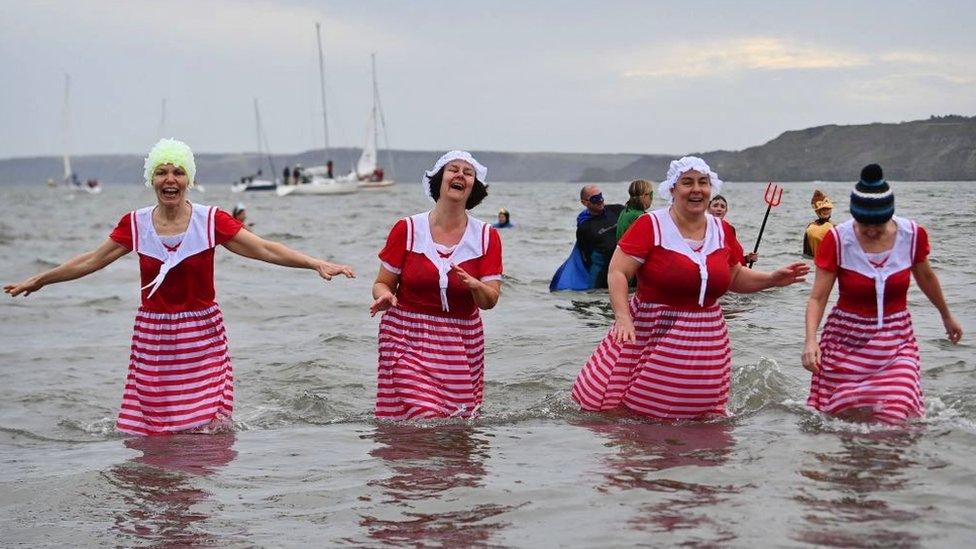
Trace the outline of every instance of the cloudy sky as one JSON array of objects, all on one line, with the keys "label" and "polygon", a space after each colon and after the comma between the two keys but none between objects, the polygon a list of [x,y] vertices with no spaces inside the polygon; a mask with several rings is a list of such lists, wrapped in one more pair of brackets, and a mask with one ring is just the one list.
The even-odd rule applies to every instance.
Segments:
[{"label": "cloudy sky", "polygon": [[[304,1],[270,0],[23,2],[0,0],[0,158],[60,154],[66,134],[73,153],[143,153],[159,135],[164,98],[167,104],[163,133],[186,140],[199,152],[255,151],[253,100],[258,97],[268,140],[275,153],[296,152],[322,146],[314,22],[322,22],[331,144],[360,146],[370,103],[369,54],[375,51],[391,146],[425,151],[451,148],[520,151],[678,153],[718,149],[737,149],[764,142],[787,130],[832,123],[898,122],[941,114],[976,115],[976,1],[665,2],[481,1]],[[71,132],[61,131],[64,73],[71,74]]]}]

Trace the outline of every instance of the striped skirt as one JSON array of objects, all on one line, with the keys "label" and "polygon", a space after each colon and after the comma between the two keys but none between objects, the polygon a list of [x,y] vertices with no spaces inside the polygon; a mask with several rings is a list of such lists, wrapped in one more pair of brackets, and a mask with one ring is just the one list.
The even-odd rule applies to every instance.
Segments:
[{"label": "striped skirt", "polygon": [[455,417],[466,418],[477,416],[483,398],[484,340],[483,327],[480,315],[465,319],[461,319],[416,313],[393,307],[383,314],[379,328],[378,386],[375,413],[378,418],[396,420]]},{"label": "striped skirt", "polygon": [[920,382],[919,353],[910,314],[907,310],[885,315],[881,329],[876,326],[876,317],[854,314],[835,307],[830,314],[820,337],[821,363],[820,371],[812,376],[810,392],[807,404],[816,410],[833,415],[848,411],[868,412],[875,420],[893,424],[901,423],[910,418],[924,415],[923,395]]},{"label": "striped skirt", "polygon": [[730,386],[731,352],[726,324],[719,304],[698,311],[679,310],[660,304],[639,302],[636,297],[631,300],[631,311],[637,335],[634,342],[621,345],[615,342],[611,331],[598,346],[579,374],[573,388],[572,398],[586,411],[606,411],[624,407],[642,415],[665,420],[700,419],[724,415]]},{"label": "striped skirt", "polygon": [[136,316],[132,341],[129,369],[116,428],[122,432],[137,435],[157,435],[197,429],[213,429],[228,425],[233,407],[233,377],[221,311],[215,304],[207,309],[178,313],[154,313],[141,308]]}]

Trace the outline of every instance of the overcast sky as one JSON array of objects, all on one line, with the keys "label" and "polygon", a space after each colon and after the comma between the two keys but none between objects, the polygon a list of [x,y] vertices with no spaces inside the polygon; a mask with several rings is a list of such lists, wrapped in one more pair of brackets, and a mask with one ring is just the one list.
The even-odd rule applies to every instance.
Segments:
[{"label": "overcast sky", "polygon": [[511,151],[674,153],[741,148],[762,143],[787,130],[832,123],[896,122],[943,114],[976,115],[976,2],[823,1],[813,2],[679,2],[322,1],[159,1],[0,2],[0,158],[59,154],[64,146],[61,111],[65,73],[72,75],[70,148],[73,153],[144,153],[159,135],[162,100],[166,100],[165,134],[187,141],[198,152],[255,151],[253,99],[258,97],[268,140],[274,153],[291,153],[322,146],[314,22],[322,22],[331,144],[361,147],[370,101],[369,54],[377,53],[380,86],[392,148],[423,150],[458,148]]}]

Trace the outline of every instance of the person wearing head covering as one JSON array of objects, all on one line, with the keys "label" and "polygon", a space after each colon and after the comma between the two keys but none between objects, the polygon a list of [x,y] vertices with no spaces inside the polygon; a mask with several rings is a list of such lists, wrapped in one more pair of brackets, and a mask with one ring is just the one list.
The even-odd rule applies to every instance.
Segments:
[{"label": "person wearing head covering", "polygon": [[487,197],[486,170],[469,152],[455,150],[444,154],[422,178],[422,192],[435,203],[431,210],[401,219],[394,224],[379,255],[380,267],[372,292],[371,316],[383,311],[379,329],[378,385],[375,412],[377,418],[394,420],[453,417],[467,418],[477,416],[482,403],[484,384],[484,334],[479,310],[494,308],[499,298],[502,275],[502,242],[496,229],[466,213]]},{"label": "person wearing head covering", "polygon": [[232,212],[232,218],[242,224],[242,228],[250,231],[254,224],[247,222],[247,211],[246,207],[242,202],[238,202],[235,206]]},{"label": "person wearing head covering", "polygon": [[809,224],[806,229],[804,234],[803,249],[803,256],[810,258],[814,258],[822,241],[825,236],[834,226],[830,219],[833,208],[833,204],[824,192],[815,190],[811,200],[811,205],[818,218]]},{"label": "person wearing head covering", "polygon": [[580,256],[588,274],[588,288],[607,288],[607,276],[610,258],[617,243],[616,232],[618,219],[625,206],[619,204],[606,204],[601,190],[595,185],[585,185],[580,192],[580,203],[586,208],[578,214],[575,249],[579,250]]},{"label": "person wearing head covering", "polygon": [[495,229],[510,228],[514,228],[515,224],[511,222],[511,218],[510,213],[507,209],[503,208],[498,210],[497,218],[497,222],[492,225]]},{"label": "person wearing head covering", "polygon": [[[737,232],[734,226],[726,218],[728,211],[728,200],[722,195],[715,194],[709,202],[709,212],[712,216],[726,221],[729,225],[733,233],[737,237]],[[743,258],[741,262],[743,266],[758,261],[759,256],[758,252],[744,252]]]},{"label": "person wearing head covering", "polygon": [[144,165],[145,183],[155,194],[156,203],[123,215],[109,237],[97,248],[21,282],[3,287],[10,296],[28,295],[48,285],[80,278],[103,268],[133,250],[138,254],[141,282],[141,305],[137,313],[131,347],[129,369],[116,429],[134,435],[158,435],[186,431],[210,431],[229,428],[233,404],[233,377],[221,311],[215,300],[214,273],[214,249],[219,244],[240,255],[280,265],[314,270],[327,281],[337,274],[354,277],[352,268],[313,258],[277,243],[266,241],[248,231],[241,231],[241,223],[219,209],[189,202],[186,193],[194,186],[196,167],[192,150],[183,142],[163,138],[150,150]]},{"label": "person wearing head covering", "polygon": [[[802,365],[813,374],[807,405],[826,414],[853,419],[897,423],[925,415],[920,379],[919,351],[907,305],[907,294],[912,275],[922,291],[939,311],[949,340],[955,345],[962,337],[962,327],[950,312],[937,277],[929,263],[930,245],[926,230],[912,220],[895,216],[895,197],[878,164],[870,164],[863,169],[850,197],[850,212],[853,218],[832,228],[820,243],[815,260],[817,269],[806,312],[806,331]],[[829,316],[818,341],[816,336],[835,280],[839,285],[839,297]]]},{"label": "person wearing head covering", "polygon": [[[640,216],[620,240],[610,262],[609,294],[616,321],[583,367],[574,384],[572,398],[586,411],[609,411],[623,408],[648,417],[665,420],[700,419],[724,415],[731,378],[731,347],[725,322],[718,298],[728,291],[749,293],[802,281],[809,268],[798,262],[768,273],[741,267],[742,249],[728,224],[706,213],[711,195],[720,191],[722,182],[701,158],[688,156],[672,162],[657,194],[668,199],[668,205]],[[637,293],[628,301],[628,279],[637,276]]]},{"label": "person wearing head covering", "polygon": [[653,191],[651,183],[642,179],[631,181],[628,191],[629,197],[624,209],[618,217],[615,236],[618,241],[636,219],[646,211],[651,205],[653,198]]}]

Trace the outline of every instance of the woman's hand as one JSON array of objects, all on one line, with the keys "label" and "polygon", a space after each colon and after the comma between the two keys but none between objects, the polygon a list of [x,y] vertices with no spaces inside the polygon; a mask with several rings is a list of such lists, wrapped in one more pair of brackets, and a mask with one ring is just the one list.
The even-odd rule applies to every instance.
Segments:
[{"label": "woman's hand", "polygon": [[321,260],[316,263],[315,269],[324,280],[331,280],[333,276],[341,274],[345,275],[348,278],[355,278],[355,274],[352,268],[348,265],[336,264]]},{"label": "woman's hand", "polygon": [[963,332],[961,326],[952,314],[942,318],[948,339],[954,344],[957,344],[961,339]]},{"label": "woman's hand", "polygon": [[397,305],[397,298],[393,293],[387,290],[377,297],[372,304],[370,308],[370,315],[371,317],[375,316],[378,312],[382,312],[388,310],[388,309]]},{"label": "woman's hand", "polygon": [[19,283],[4,285],[4,292],[13,297],[15,297],[22,293],[23,293],[25,297],[39,290],[44,286],[40,281],[40,277],[38,274]]},{"label": "woman's hand", "polygon": [[461,282],[470,290],[475,290],[481,287],[483,283],[479,280],[471,275],[455,264],[451,264],[452,271],[456,274]]},{"label": "woman's hand", "polygon": [[629,315],[622,318],[618,318],[615,322],[611,330],[615,341],[619,344],[633,343],[636,339],[636,331],[632,319]]},{"label": "woman's hand", "polygon": [[782,287],[790,285],[798,282],[802,282],[806,279],[804,277],[810,272],[810,268],[805,262],[796,262],[780,268],[770,274],[770,280],[771,286]]},{"label": "woman's hand", "polygon": [[754,263],[758,261],[759,254],[756,252],[750,252],[744,255],[745,263],[750,264]]},{"label": "woman's hand", "polygon": [[812,373],[816,373],[820,370],[821,351],[817,343],[808,341],[805,345],[801,360],[803,367]]}]

